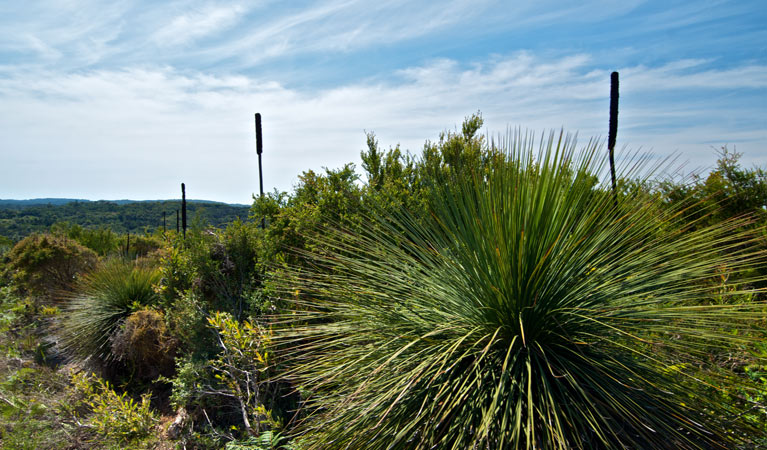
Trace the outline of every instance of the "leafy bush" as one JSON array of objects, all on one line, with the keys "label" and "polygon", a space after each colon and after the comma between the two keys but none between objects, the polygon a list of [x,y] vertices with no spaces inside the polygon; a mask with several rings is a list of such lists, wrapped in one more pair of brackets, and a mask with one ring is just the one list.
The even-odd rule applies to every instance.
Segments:
[{"label": "leafy bush", "polygon": [[231,440],[245,436],[254,437],[267,430],[275,431],[282,429],[286,416],[295,409],[295,395],[291,395],[290,387],[270,379],[276,367],[271,348],[273,336],[271,330],[251,320],[240,322],[235,321],[231,314],[218,312],[209,317],[206,321],[216,339],[219,352],[205,360],[196,359],[189,353],[177,359],[176,376],[168,381],[173,385],[171,401],[175,408],[183,408],[193,416],[200,417],[197,427],[198,431],[207,431],[201,427],[208,423],[215,429],[206,432]]},{"label": "leafy bush", "polygon": [[20,241],[12,248],[8,255],[9,261],[7,266],[18,289],[25,293],[33,295],[50,297],[54,292],[71,288],[79,275],[93,269],[97,261],[97,255],[91,250],[81,245],[76,241],[64,237],[44,234],[34,234]]},{"label": "leafy bush", "polygon": [[248,321],[239,324],[227,313],[217,313],[207,320],[217,334],[221,351],[217,358],[209,361],[215,377],[225,386],[221,394],[233,398],[238,402],[244,428],[249,435],[280,425],[273,418],[271,412],[265,406],[267,402],[274,402],[276,393],[274,386],[266,382],[271,361],[270,349],[272,338],[271,330],[265,328],[256,323]]},{"label": "leafy bush", "polygon": [[658,199],[642,195],[624,196],[617,205],[609,191],[594,184],[606,162],[596,156],[597,146],[591,143],[579,153],[571,139],[552,135],[534,150],[532,136],[510,136],[505,150],[494,150],[472,170],[458,175],[455,164],[433,171],[430,220],[406,214],[370,217],[371,226],[356,233],[326,229],[316,235],[317,243],[335,251],[309,253],[308,269],[297,268],[281,287],[281,295],[294,297],[297,306],[291,321],[275,333],[275,343],[292,365],[285,377],[313,394],[306,400],[313,415],[300,426],[306,448],[429,449],[699,448],[746,445],[765,432],[742,418],[743,405],[716,401],[709,389],[754,391],[757,387],[747,379],[719,369],[708,357],[711,348],[745,351],[764,338],[765,304],[716,302],[709,297],[724,294],[710,285],[725,265],[742,283],[724,295],[749,295],[750,269],[767,261],[767,255],[742,246],[757,239],[738,219],[688,232],[679,222],[679,210],[666,210]]},{"label": "leafy bush", "polygon": [[142,396],[140,403],[128,397],[126,393],[118,394],[113,390],[109,383],[92,375],[80,374],[74,374],[72,380],[75,387],[82,397],[82,402],[90,411],[88,418],[89,425],[93,427],[99,435],[118,443],[126,443],[149,436],[152,432],[157,421],[150,408],[149,393]]},{"label": "leafy bush", "polygon": [[162,275],[162,293],[167,305],[180,298],[189,295],[193,295],[200,300],[206,312],[223,311],[229,312],[239,319],[252,309],[251,300],[255,292],[260,286],[260,269],[257,258],[260,241],[260,232],[255,224],[236,221],[222,231],[193,227],[187,235],[187,239],[174,241],[172,246],[163,256],[161,264]]},{"label": "leafy bush", "polygon": [[119,241],[119,236],[109,228],[103,226],[95,229],[85,228],[77,224],[72,224],[68,222],[59,222],[51,226],[51,233],[56,235],[63,236],[77,241],[84,246],[89,248],[101,256],[106,256],[111,254],[118,249]]},{"label": "leafy bush", "polygon": [[123,254],[129,259],[133,259],[146,257],[164,247],[164,243],[159,237],[150,235],[125,235],[120,237],[120,246],[123,250]]},{"label": "leafy bush", "polygon": [[115,259],[99,270],[84,277],[80,283],[78,291],[64,308],[59,326],[60,344],[69,354],[78,359],[94,358],[96,361],[105,362],[115,361],[116,355],[112,352],[111,339],[119,330],[124,320],[133,312],[156,303],[159,299],[154,286],[159,280],[159,272],[150,268],[139,267]]}]

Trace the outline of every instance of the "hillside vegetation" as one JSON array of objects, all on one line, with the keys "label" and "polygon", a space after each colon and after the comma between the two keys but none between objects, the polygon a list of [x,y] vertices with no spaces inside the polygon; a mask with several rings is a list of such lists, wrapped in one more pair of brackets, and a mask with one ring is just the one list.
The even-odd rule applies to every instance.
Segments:
[{"label": "hillside vegetation", "polygon": [[[0,236],[15,242],[33,233],[47,232],[55,224],[63,222],[87,228],[107,228],[116,233],[143,233],[147,230],[154,230],[163,226],[163,212],[166,216],[166,229],[176,229],[176,211],[181,209],[181,202],[172,200],[135,202],[81,201],[76,200],[58,204],[51,202],[44,204],[24,202],[0,202]],[[189,221],[196,217],[206,225],[220,227],[239,219],[247,218],[249,207],[212,202],[189,201],[187,207]]]},{"label": "hillside vegetation", "polygon": [[293,192],[273,193],[255,200],[248,217],[220,226],[196,221],[184,237],[173,229],[126,236],[109,229],[61,224],[2,248],[0,284],[0,449],[324,449],[755,449],[767,447],[767,216],[767,178],[761,169],[741,167],[737,153],[724,148],[712,173],[679,180],[644,170],[650,160],[637,159],[619,174],[617,192],[604,182],[607,167],[603,149],[595,141],[580,146],[569,135],[512,133],[492,141],[478,134],[483,118],[472,114],[457,131],[445,132],[416,156],[380,146],[372,133],[362,154],[363,184],[352,165],[302,174]]}]

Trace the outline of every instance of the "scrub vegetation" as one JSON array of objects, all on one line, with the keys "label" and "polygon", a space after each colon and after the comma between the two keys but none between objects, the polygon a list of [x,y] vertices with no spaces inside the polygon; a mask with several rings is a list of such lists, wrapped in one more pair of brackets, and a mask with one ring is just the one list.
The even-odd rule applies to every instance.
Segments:
[{"label": "scrub vegetation", "polygon": [[610,449],[614,448],[755,449],[767,446],[767,298],[766,173],[759,168],[742,168],[736,151],[721,148],[717,165],[707,176],[667,177],[665,164],[640,155],[625,158],[618,170],[617,193],[610,188],[605,151],[598,140],[580,144],[563,132],[539,136],[518,131],[493,139],[479,134],[483,118],[478,114],[467,117],[460,130],[446,132],[416,155],[380,147],[374,134],[368,134],[360,180],[353,165],[302,174],[293,192],[275,192],[255,199],[248,218],[214,226],[197,219],[183,238],[174,228],[130,236],[132,249],[120,245],[128,237],[106,228],[65,224],[1,245],[0,294],[0,448],[367,449]]}]

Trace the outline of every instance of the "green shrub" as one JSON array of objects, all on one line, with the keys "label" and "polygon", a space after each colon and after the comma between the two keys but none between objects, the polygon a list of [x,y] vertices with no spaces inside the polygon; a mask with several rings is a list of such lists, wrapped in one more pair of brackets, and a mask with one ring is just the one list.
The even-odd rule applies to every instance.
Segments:
[{"label": "green shrub", "polygon": [[0,263],[4,259],[6,254],[10,251],[13,246],[13,241],[10,239],[4,236],[0,236]]},{"label": "green shrub", "polygon": [[220,394],[237,399],[244,428],[248,434],[258,433],[263,430],[280,427],[280,423],[272,417],[272,412],[267,407],[267,403],[274,402],[276,385],[268,382],[269,368],[273,365],[271,348],[272,338],[271,330],[251,321],[239,323],[226,313],[217,313],[208,319],[209,324],[215,331],[218,337],[220,348],[220,354],[209,363],[216,379],[223,385]]},{"label": "green shrub", "polygon": [[218,352],[218,345],[215,334],[207,324],[206,304],[196,295],[191,293],[175,300],[166,306],[165,318],[169,332],[178,342],[180,351],[191,356],[197,360],[206,360]]},{"label": "green shrub", "polygon": [[[752,267],[767,263],[767,254],[742,245],[757,239],[738,219],[689,232],[679,224],[681,211],[665,209],[659,200],[642,195],[622,197],[616,206],[610,190],[594,183],[605,164],[593,143],[580,152],[569,138],[551,135],[535,150],[532,136],[513,136],[481,166],[459,173],[456,165],[434,172],[429,217],[372,215],[371,226],[356,233],[327,229],[315,234],[319,244],[335,252],[308,254],[307,269],[295,269],[280,288],[282,297],[295,297],[296,311],[275,334],[275,343],[290,366],[284,377],[312,393],[307,402],[311,416],[298,430],[309,449],[475,449],[660,448],[687,449],[746,446],[766,433],[741,415],[752,406],[720,401],[710,390],[756,392],[758,388],[749,379],[720,369],[710,358],[710,349],[744,353],[764,339],[765,304],[712,301],[715,296],[748,296]],[[710,284],[726,266],[741,283],[725,294]]]},{"label": "green shrub", "polygon": [[95,229],[87,228],[67,222],[58,222],[51,226],[50,233],[78,241],[82,245],[89,248],[101,256],[106,256],[114,253],[118,248],[119,236],[109,228],[103,226]]},{"label": "green shrub", "polygon": [[224,311],[232,314],[239,320],[248,313],[259,309],[261,301],[254,300],[260,287],[261,277],[257,257],[260,246],[260,231],[255,224],[236,221],[222,231],[207,229],[203,230],[193,227],[184,241],[177,240],[163,256],[160,267],[162,271],[162,292],[166,305],[173,303],[178,299],[188,295],[194,295],[200,302],[206,312]]},{"label": "green shrub", "polygon": [[79,285],[78,292],[71,297],[68,304],[64,307],[58,329],[61,347],[76,359],[93,358],[97,361],[106,362],[114,361],[117,357],[112,351],[111,340],[118,331],[126,318],[133,312],[156,303],[159,297],[155,290],[155,285],[159,280],[159,271],[140,267],[115,259],[99,270],[84,277]]},{"label": "green shrub", "polygon": [[131,235],[128,239],[128,235],[124,235],[120,237],[120,246],[124,249],[126,245],[128,252],[124,254],[130,259],[144,258],[164,247],[164,243],[160,237],[148,235],[147,236],[137,235]]},{"label": "green shrub", "polygon": [[91,250],[81,245],[77,241],[60,236],[35,234],[23,239],[14,246],[8,254],[9,261],[7,267],[17,288],[24,293],[32,295],[49,297],[57,291],[70,289],[79,275],[93,269],[97,261],[97,255]]},{"label": "green shrub", "polygon": [[157,420],[150,408],[149,394],[145,394],[139,403],[128,397],[126,393],[118,394],[113,390],[109,383],[92,375],[80,374],[74,374],[72,380],[75,387],[82,397],[81,403],[89,409],[88,424],[93,427],[97,434],[118,443],[128,443],[149,436],[154,429]]}]

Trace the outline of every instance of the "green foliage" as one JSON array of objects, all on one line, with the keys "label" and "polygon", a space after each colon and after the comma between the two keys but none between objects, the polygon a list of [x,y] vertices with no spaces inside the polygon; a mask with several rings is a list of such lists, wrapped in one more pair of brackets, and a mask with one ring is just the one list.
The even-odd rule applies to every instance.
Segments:
[{"label": "green foliage", "polygon": [[119,236],[108,228],[103,226],[96,229],[85,228],[77,224],[71,224],[67,222],[60,222],[51,226],[50,231],[52,234],[66,237],[75,240],[84,246],[89,248],[101,256],[105,256],[114,253],[118,248]]},{"label": "green foliage", "polygon": [[[647,195],[624,196],[616,210],[610,191],[594,184],[605,163],[592,143],[579,152],[569,137],[551,135],[535,150],[532,136],[509,136],[503,150],[488,149],[473,137],[479,122],[473,119],[460,136],[448,135],[442,154],[428,162],[434,180],[452,180],[429,188],[430,220],[403,213],[368,218],[375,224],[354,234],[326,228],[314,232],[316,247],[332,248],[334,253],[312,252],[308,263],[286,276],[280,294],[297,298],[292,320],[275,332],[275,344],[291,367],[284,376],[313,394],[306,400],[313,414],[300,428],[306,448],[424,449],[428,448],[531,449],[600,448],[699,448],[747,445],[765,432],[744,418],[742,405],[716,401],[709,390],[753,392],[758,388],[749,379],[721,369],[710,360],[711,350],[746,352],[764,339],[765,304],[713,301],[714,296],[751,296],[752,267],[767,263],[767,254],[744,245],[757,239],[738,219],[695,230],[685,229],[678,211]],[[735,274],[740,283],[724,293],[712,285],[723,266]]]},{"label": "green foliage", "polygon": [[426,187],[423,181],[423,171],[415,158],[408,154],[403,154],[398,146],[385,152],[380,149],[374,133],[367,133],[367,151],[361,152],[362,166],[368,179],[364,191],[363,202],[368,206],[373,205],[386,211],[394,211],[403,208],[416,215],[425,212],[425,191]]},{"label": "green foliage", "polygon": [[82,402],[89,410],[88,422],[98,435],[115,442],[124,444],[149,436],[158,420],[150,409],[149,393],[141,397],[140,403],[128,397],[126,393],[118,394],[114,391],[108,382],[91,375],[79,373],[73,374],[72,381],[75,387],[82,397]]},{"label": "green foliage", "polygon": [[160,286],[160,292],[166,305],[185,295],[186,291],[191,288],[194,276],[192,262],[189,254],[182,245],[175,243],[162,256],[160,261],[159,268],[162,276]]},{"label": "green foliage", "polygon": [[[79,226],[86,230],[108,229],[117,234],[124,234],[129,232],[133,235],[144,234],[147,229],[153,230],[158,229],[162,230],[163,212],[166,212],[166,229],[168,233],[175,233],[175,211],[180,209],[180,200],[165,200],[161,201],[129,202],[96,201],[92,202],[75,201],[59,205],[49,204],[20,204],[16,205],[4,204],[0,205],[0,236],[16,241],[34,233],[43,233],[49,231],[50,227],[62,222]],[[198,216],[207,226],[222,227],[238,218],[246,219],[249,207],[210,202],[187,201],[187,207],[190,217]]]},{"label": "green foliage", "polygon": [[0,261],[3,261],[2,260],[8,252],[13,246],[13,241],[10,239],[6,237],[0,236]]},{"label": "green foliage", "polygon": [[145,257],[157,251],[165,246],[164,242],[159,237],[150,235],[125,235],[120,238],[119,244],[122,254],[129,259],[133,259]]},{"label": "green foliage", "polygon": [[196,360],[206,360],[219,351],[215,333],[208,327],[207,320],[206,304],[194,293],[189,294],[178,298],[165,308],[166,322],[168,326],[169,333],[178,341],[179,349],[184,353]]},{"label": "green foliage", "polygon": [[216,331],[221,351],[217,358],[209,361],[215,377],[223,384],[225,390],[223,394],[233,398],[238,402],[245,430],[250,435],[269,428],[280,427],[279,421],[275,420],[265,404],[274,402],[276,393],[274,386],[265,381],[269,376],[269,366],[273,364],[271,352],[272,331],[250,321],[239,323],[226,313],[217,313],[208,319],[209,325]]},{"label": "green foliage", "polygon": [[668,204],[678,207],[684,205],[687,221],[694,222],[699,226],[711,225],[737,216],[750,215],[757,225],[764,225],[767,220],[767,172],[760,168],[746,169],[741,166],[739,160],[742,155],[735,151],[731,151],[725,146],[720,149],[717,167],[704,178],[693,176],[692,183],[676,183],[668,181],[657,184],[656,189]]},{"label": "green foliage", "polygon": [[28,357],[34,357],[39,363],[46,362],[49,345],[40,342],[37,338],[43,323],[47,320],[56,316],[60,312],[56,306],[42,305],[29,297],[21,298],[14,292],[11,286],[0,287],[0,352],[6,356],[15,358]]},{"label": "green foliage", "polygon": [[44,296],[49,297],[57,291],[71,288],[79,275],[92,269],[97,261],[97,256],[93,251],[66,237],[45,234],[41,235],[35,234],[20,241],[12,248],[8,255],[9,260],[6,270],[10,271],[14,284],[21,292],[30,294],[34,296]]},{"label": "green foliage", "polygon": [[74,444],[77,439],[63,422],[58,404],[66,390],[66,382],[61,375],[46,367],[37,367],[32,364],[10,367],[6,365],[12,362],[0,356],[0,429],[0,450],[30,450],[64,448]]},{"label": "green foliage", "polygon": [[59,327],[60,346],[75,358],[82,359],[93,358],[97,361],[106,362],[114,361],[116,356],[112,351],[111,341],[125,320],[132,312],[158,303],[159,297],[155,290],[155,285],[159,280],[159,272],[154,269],[142,267],[118,260],[113,260],[100,269],[82,278],[77,294],[73,294],[64,308]]},{"label": "green foliage", "polygon": [[186,240],[176,240],[161,260],[162,282],[161,291],[167,305],[188,294],[192,294],[200,300],[204,311],[227,311],[240,318],[252,308],[251,300],[255,291],[260,285],[260,272],[258,264],[259,242],[260,232],[253,223],[236,221],[222,231],[192,227]]},{"label": "green foliage", "polygon": [[299,449],[284,436],[279,433],[268,430],[245,440],[228,442],[225,447],[225,450],[297,450]]},{"label": "green foliage", "polygon": [[176,372],[174,377],[168,380],[172,386],[172,392],[170,398],[171,403],[175,409],[201,404],[204,388],[210,381],[207,376],[206,370],[207,366],[206,362],[196,361],[187,355],[176,359]]},{"label": "green foliage", "polygon": [[356,183],[358,177],[354,171],[354,164],[347,164],[343,168],[335,170],[325,169],[325,174],[318,174],[313,171],[308,171],[299,176],[299,182],[292,196],[276,192],[255,200],[251,214],[253,221],[259,221],[263,216],[268,226],[263,234],[263,247],[261,260],[293,265],[302,263],[303,259],[297,252],[311,245],[311,239],[319,224],[332,223],[354,229],[360,225],[362,201],[362,190]]},{"label": "green foliage", "polygon": [[[195,429],[188,430],[191,439],[196,431],[232,440],[244,436],[256,436],[264,430],[281,430],[287,410],[294,407],[287,388],[268,379],[275,367],[271,347],[272,332],[252,320],[237,322],[231,314],[218,312],[209,317],[206,321],[217,340],[218,353],[203,361],[190,354],[177,359],[176,376],[168,380],[173,385],[171,401],[175,408],[182,407],[193,414],[206,417]],[[213,428],[207,429],[202,426],[207,423]],[[238,443],[245,445],[247,441]]]}]

